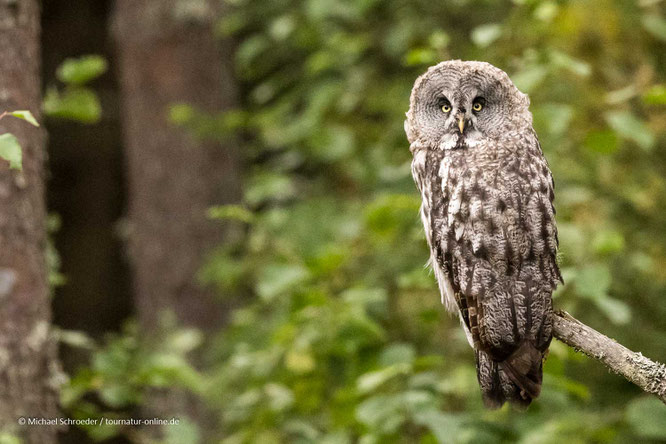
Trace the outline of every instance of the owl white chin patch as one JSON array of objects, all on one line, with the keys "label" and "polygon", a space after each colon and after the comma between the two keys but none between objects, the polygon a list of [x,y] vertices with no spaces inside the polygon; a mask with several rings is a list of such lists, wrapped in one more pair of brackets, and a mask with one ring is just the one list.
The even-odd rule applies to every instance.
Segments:
[{"label": "owl white chin patch", "polygon": [[[445,134],[442,138],[439,145],[439,150],[450,150],[456,148],[458,145],[459,140],[461,136],[455,133]],[[475,147],[482,141],[482,137],[481,133],[477,130],[473,130],[465,134],[462,141],[465,146],[471,148]]]},{"label": "owl white chin patch", "polygon": [[459,138],[459,134],[446,134],[441,140],[440,144],[439,145],[440,150],[449,150],[455,148]]},{"label": "owl white chin patch", "polygon": [[482,137],[481,133],[477,130],[473,130],[466,134],[466,135],[464,139],[464,144],[468,147],[472,148],[476,146],[481,142],[482,138]]}]

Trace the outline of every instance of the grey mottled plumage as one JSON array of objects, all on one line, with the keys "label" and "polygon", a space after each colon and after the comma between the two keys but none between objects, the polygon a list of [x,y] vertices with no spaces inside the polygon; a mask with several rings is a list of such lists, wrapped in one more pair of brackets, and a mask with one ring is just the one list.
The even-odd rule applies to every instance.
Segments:
[{"label": "grey mottled plumage", "polygon": [[519,406],[526,406],[540,393],[543,361],[552,337],[552,310],[551,295],[561,278],[556,259],[558,241],[553,208],[553,180],[532,125],[528,97],[517,89],[503,71],[485,62],[465,62],[457,60],[444,62],[432,67],[414,83],[405,128],[413,155],[412,172],[422,198],[421,216],[431,254],[431,264],[448,310],[458,312],[469,341],[476,353],[477,373],[484,401],[488,407],[497,408],[507,400]]}]

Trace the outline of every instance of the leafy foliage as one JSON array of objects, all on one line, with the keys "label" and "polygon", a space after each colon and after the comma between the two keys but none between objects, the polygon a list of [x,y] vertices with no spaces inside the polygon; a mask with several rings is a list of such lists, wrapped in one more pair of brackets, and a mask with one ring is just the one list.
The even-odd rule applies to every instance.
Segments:
[{"label": "leafy foliage", "polygon": [[7,133],[0,135],[0,157],[9,162],[10,168],[21,170],[22,168],[22,149],[16,137],[10,133]]},{"label": "leafy foliage", "polygon": [[[662,438],[664,406],[643,397],[635,387],[554,340],[546,365],[542,395],[524,414],[505,408],[490,413],[482,408],[471,352],[457,321],[444,313],[432,275],[424,268],[428,254],[418,216],[419,199],[410,175],[410,157],[402,126],[413,81],[431,64],[450,58],[483,59],[505,69],[522,91],[530,94],[535,127],[555,176],[562,268],[566,284],[557,290],[555,304],[630,347],[662,360],[666,285],[666,213],[660,203],[666,199],[664,132],[666,126],[663,45],[664,20],[656,2],[545,0],[484,1],[318,0],[261,1],[234,0],[218,31],[240,41],[236,56],[237,75],[243,80],[243,107],[221,119],[200,116],[186,104],[173,107],[171,117],[200,135],[225,134],[236,127],[243,136],[243,150],[248,165],[243,205],[212,208],[208,217],[245,225],[245,237],[217,252],[198,276],[203,284],[214,285],[233,310],[229,326],[208,353],[207,389],[200,392],[219,413],[223,443],[321,442],[326,443],[423,442],[619,443]],[[126,364],[110,361],[107,371],[127,372]]]},{"label": "leafy foliage", "polygon": [[[210,401],[221,408],[224,429],[233,432],[226,442],[498,442],[588,442],[623,442],[639,431],[622,420],[622,411],[636,389],[555,342],[546,365],[544,394],[527,413],[482,410],[470,351],[456,322],[442,313],[433,279],[423,267],[428,255],[417,215],[419,200],[410,176],[410,157],[402,127],[412,82],[429,65],[448,58],[482,59],[506,69],[519,87],[531,95],[535,125],[556,178],[558,218],[566,285],[558,290],[556,302],[612,336],[659,358],[665,306],[659,298],[666,281],[657,264],[664,264],[663,210],[654,204],[665,197],[664,156],[663,67],[655,56],[660,48],[662,18],[654,7],[614,2],[540,1],[430,2],[313,0],[282,2],[237,1],[219,29],[241,40],[237,55],[238,74],[245,80],[246,132],[253,136],[245,148],[252,166],[246,182],[246,208],[252,211],[246,241],[216,257],[204,276],[228,294],[251,291],[257,297],[237,310],[219,349],[218,387]],[[642,404],[630,404],[630,425],[641,421]]]},{"label": "leafy foliage", "polygon": [[[11,169],[22,170],[22,150],[18,140],[12,133],[6,133],[1,135],[0,136],[0,158],[8,161]],[[34,126],[39,127],[39,124],[30,111],[24,110],[19,111],[5,112],[0,115],[0,119],[8,115],[14,117],[24,120]]]},{"label": "leafy foliage", "polygon": [[45,94],[43,105],[44,113],[51,117],[72,120],[89,124],[98,122],[101,117],[102,111],[98,96],[95,91],[84,85],[105,73],[109,66],[103,57],[96,55],[88,55],[77,58],[67,59],[60,65],[56,73],[57,78],[66,86],[60,90],[54,86],[49,87]]}]

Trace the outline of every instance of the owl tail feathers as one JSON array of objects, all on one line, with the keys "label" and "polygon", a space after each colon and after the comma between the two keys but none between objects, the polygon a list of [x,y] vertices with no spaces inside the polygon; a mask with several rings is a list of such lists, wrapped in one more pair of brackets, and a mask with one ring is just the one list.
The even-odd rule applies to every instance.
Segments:
[{"label": "owl tail feathers", "polygon": [[503,361],[499,362],[493,360],[489,354],[481,350],[477,350],[477,376],[481,388],[484,405],[488,408],[493,409],[499,408],[507,401],[519,409],[526,409],[533,399],[539,396],[541,390],[542,374],[542,364],[543,354],[529,342],[525,342]]}]

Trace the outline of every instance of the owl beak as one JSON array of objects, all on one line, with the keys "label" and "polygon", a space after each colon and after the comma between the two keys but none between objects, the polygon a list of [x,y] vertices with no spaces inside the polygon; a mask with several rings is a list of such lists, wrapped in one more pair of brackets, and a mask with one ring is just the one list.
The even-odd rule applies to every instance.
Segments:
[{"label": "owl beak", "polygon": [[465,115],[461,114],[457,116],[458,118],[458,126],[461,134],[463,133],[465,126],[464,116]]}]

